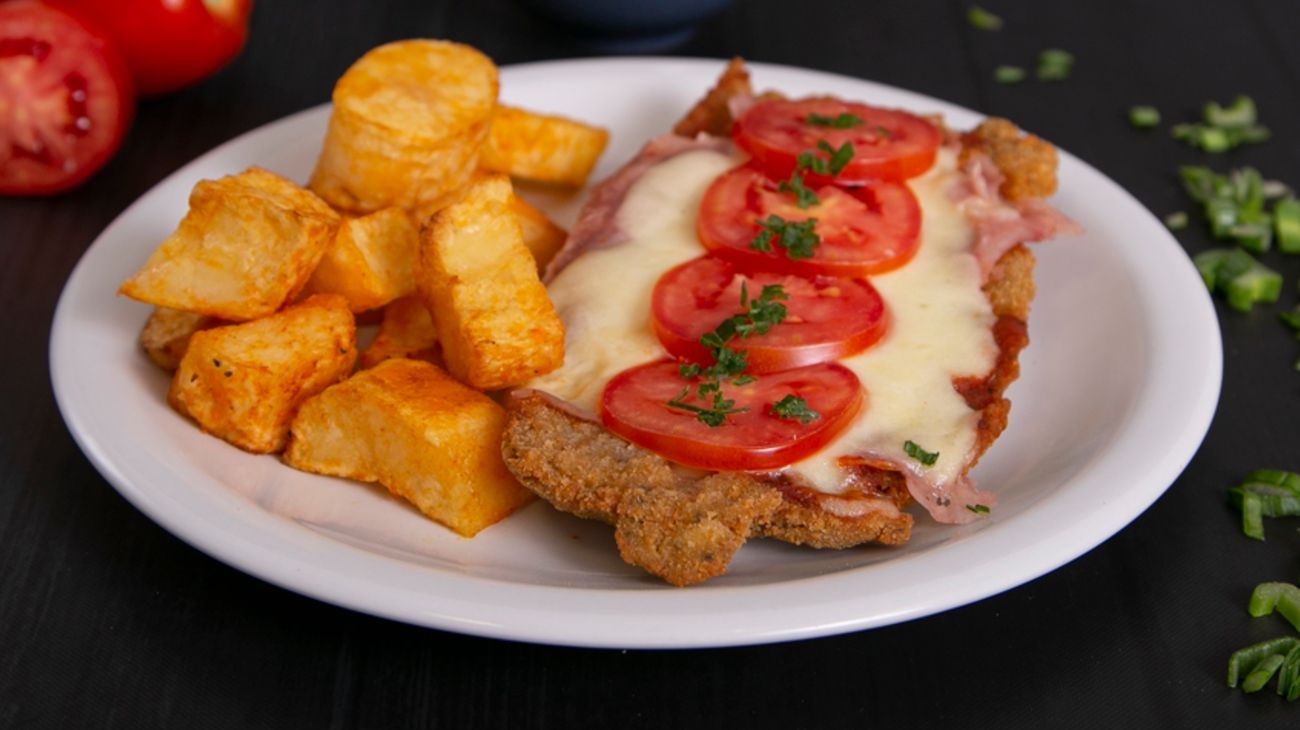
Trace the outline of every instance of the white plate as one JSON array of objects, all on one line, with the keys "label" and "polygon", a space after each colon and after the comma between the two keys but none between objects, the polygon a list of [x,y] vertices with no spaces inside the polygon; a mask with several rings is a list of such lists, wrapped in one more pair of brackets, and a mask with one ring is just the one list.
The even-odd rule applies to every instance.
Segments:
[{"label": "white plate", "polygon": [[[66,285],[54,318],[50,354],[52,381],[60,408],[76,440],[101,473],[132,503],[167,529],[210,555],[277,585],[342,606],[407,622],[469,634],[572,645],[632,647],[696,647],[784,641],[886,625],[957,607],[1021,584],[1078,557],[1132,521],[1173,482],[1202,440],[1218,398],[1222,349],[1214,309],[1189,259],[1158,221],[1116,184],[1070,154],[1061,154],[1059,208],[1089,229],[1086,236],[1041,246],[1031,347],[1022,356],[1024,377],[1014,386],[1011,425],[974,474],[1000,497],[993,518],[960,528],[942,527],[921,516],[910,545],[820,552],[762,540],[745,545],[726,576],[690,589],[673,589],[620,562],[609,529],[533,505],[470,541],[457,537],[375,487],[296,472],[268,456],[253,456],[203,434],[165,404],[166,377],[137,350],[136,337],[149,308],[114,295],[117,286],[178,223],[193,183],[260,165],[305,181],[314,163],[329,111],[323,106],[288,117],[226,143],[176,172],[127,209],[87,251]],[[721,69],[721,62],[674,59],[602,59],[531,64],[502,69],[503,99],[532,109],[570,114],[609,127],[614,138],[596,175],[607,174],[702,95]],[[977,114],[934,99],[857,79],[786,67],[752,64],[757,85],[799,95],[822,92],[925,112],[942,112],[958,128],[978,122]],[[543,200],[561,219],[572,215],[577,201]]]}]

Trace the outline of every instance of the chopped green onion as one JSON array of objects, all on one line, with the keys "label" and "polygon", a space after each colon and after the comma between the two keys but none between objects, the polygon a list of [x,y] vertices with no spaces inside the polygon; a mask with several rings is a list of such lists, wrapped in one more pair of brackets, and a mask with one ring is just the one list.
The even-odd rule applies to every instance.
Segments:
[{"label": "chopped green onion", "polygon": [[1279,314],[1280,318],[1291,328],[1297,331],[1297,334],[1300,335],[1300,305],[1298,305],[1290,311],[1284,311]]},{"label": "chopped green onion", "polygon": [[1261,690],[1273,676],[1285,661],[1285,656],[1280,654],[1273,654],[1262,661],[1248,674],[1242,685],[1243,692],[1252,693]]},{"label": "chopped green onion", "polygon": [[1026,77],[1026,73],[1024,69],[1018,66],[1004,65],[1000,65],[994,71],[994,78],[995,82],[1005,84],[1014,84],[1023,81]]},{"label": "chopped green onion", "polygon": [[1262,499],[1257,495],[1246,491],[1242,496],[1241,506],[1242,512],[1242,530],[1244,535],[1253,539],[1264,541],[1265,539],[1262,517]]},{"label": "chopped green onion", "polygon": [[970,26],[978,30],[991,31],[999,31],[1003,26],[1003,20],[998,16],[979,6],[971,6],[967,12],[967,19]]},{"label": "chopped green onion", "polygon": [[1262,469],[1253,471],[1247,476],[1247,481],[1283,487],[1300,496],[1300,474],[1283,470]]},{"label": "chopped green onion", "polygon": [[1054,48],[1044,50],[1039,54],[1036,75],[1040,80],[1057,81],[1067,79],[1071,73],[1074,60],[1073,55],[1063,50]]},{"label": "chopped green onion", "polygon": [[1261,662],[1274,655],[1286,655],[1300,645],[1300,639],[1288,636],[1272,639],[1243,648],[1230,655],[1227,682],[1229,687],[1236,687],[1240,676],[1252,672]]},{"label": "chopped green onion", "polygon": [[1300,632],[1300,586],[1278,582],[1269,582],[1256,585],[1249,602],[1248,611],[1251,616],[1256,618],[1272,614],[1275,611],[1288,621],[1296,630]]},{"label": "chopped green onion", "polygon": [[1258,262],[1245,251],[1238,249],[1213,249],[1194,256],[1194,262],[1209,290],[1223,293],[1229,305],[1238,311],[1249,312],[1255,302],[1276,302],[1280,294],[1282,283],[1281,276]]},{"label": "chopped green onion", "polygon": [[1269,220],[1257,223],[1237,223],[1227,229],[1227,235],[1236,241],[1239,246],[1252,253],[1260,254],[1268,251],[1271,247],[1272,233],[1271,216]]},{"label": "chopped green onion", "polygon": [[1277,517],[1300,516],[1300,495],[1295,494],[1276,486],[1255,482],[1249,482],[1229,489],[1229,502],[1240,509],[1244,495],[1248,493],[1254,495],[1259,501],[1262,516],[1272,518]]},{"label": "chopped green onion", "polygon": [[1208,167],[1198,166],[1181,166],[1179,170],[1179,174],[1187,193],[1194,201],[1203,203],[1216,195],[1215,186],[1216,175]]},{"label": "chopped green onion", "polygon": [[1136,128],[1147,129],[1156,127],[1160,122],[1160,116],[1159,112],[1155,107],[1147,105],[1136,105],[1129,108],[1129,120],[1131,125]]},{"label": "chopped green onion", "polygon": [[1229,106],[1224,107],[1213,101],[1209,102],[1204,106],[1203,113],[1204,121],[1208,124],[1216,127],[1239,128],[1253,126],[1257,121],[1257,110],[1253,100],[1249,96],[1239,95]]},{"label": "chopped green onion", "polygon": [[1288,197],[1278,201],[1275,205],[1273,211],[1274,222],[1279,251],[1292,254],[1300,253],[1300,201],[1292,197]]},{"label": "chopped green onion", "polygon": [[1187,227],[1189,220],[1185,211],[1178,211],[1165,216],[1164,221],[1165,225],[1171,230],[1181,230]]},{"label": "chopped green onion", "polygon": [[990,513],[990,509],[987,505],[981,504],[969,504],[965,507],[970,511],[977,514],[985,514]]},{"label": "chopped green onion", "polygon": [[1288,701],[1293,701],[1300,697],[1300,644],[1296,645],[1286,655],[1279,677],[1277,687],[1277,693],[1281,695],[1285,694]]}]

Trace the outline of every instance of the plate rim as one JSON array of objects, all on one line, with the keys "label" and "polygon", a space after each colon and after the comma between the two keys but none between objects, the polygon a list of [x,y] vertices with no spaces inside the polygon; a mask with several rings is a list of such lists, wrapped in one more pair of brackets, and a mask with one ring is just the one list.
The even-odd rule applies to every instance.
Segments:
[{"label": "plate rim", "polygon": [[[352,585],[345,590],[332,582],[335,571],[293,555],[259,553],[221,533],[222,527],[206,528],[167,508],[165,501],[134,483],[108,455],[99,437],[87,428],[78,403],[69,400],[71,389],[65,355],[73,293],[87,276],[90,255],[160,187],[235,146],[285,125],[295,125],[330,108],[326,103],[263,124],[210,149],[166,176],[124,209],[87,248],[68,277],[54,312],[49,343],[50,376],[58,408],[75,442],[101,475],[136,508],[178,538],[240,571],[295,592],[350,609],[408,623],[479,636],[573,646],[632,648],[687,648],[761,644],[824,636],[897,623],[966,605],[1013,588],[1064,565],[1113,536],[1141,514],[1169,488],[1194,455],[1210,426],[1221,388],[1223,347],[1213,304],[1202,286],[1198,309],[1215,336],[1202,353],[1201,390],[1182,429],[1137,482],[1158,484],[1128,495],[1124,509],[1110,512],[1102,526],[1063,528],[1054,548],[1024,557],[1017,570],[1006,572],[1003,557],[967,570],[946,598],[912,602],[907,608],[866,616],[854,615],[854,595],[789,608],[805,612],[801,620],[779,610],[756,624],[711,620],[719,604],[754,598],[797,582],[848,583],[862,568],[771,584],[648,591],[640,588],[569,588],[519,584],[486,577],[443,574],[452,587],[469,590],[479,597],[441,596],[430,605],[428,594],[403,586],[388,586],[387,601]],[[725,60],[643,56],[542,61],[501,67],[503,79],[533,73],[566,73],[579,67],[673,65],[713,74]],[[794,73],[879,88],[933,107],[982,118],[978,112],[913,91],[845,75],[787,65],[752,62],[748,66],[760,75]],[[645,614],[599,614],[606,624],[544,621],[551,613],[518,608],[567,597],[595,612],[612,610],[631,595],[647,607]],[[297,533],[290,545],[351,551],[373,565],[379,577],[411,569],[410,564],[332,540],[305,527],[263,512]],[[1155,216],[1117,183],[1087,163],[1061,149],[1061,159],[1095,176],[1158,226]],[[1185,261],[1180,280],[1198,276],[1180,245],[1166,230],[1159,245],[1175,247]],[[488,618],[473,612],[489,599],[508,598],[511,603]],[[1011,534],[1004,523],[979,532],[982,541],[1007,541]],[[1045,505],[1036,504],[1025,511],[1032,514]],[[691,624],[679,623],[684,611]]]}]

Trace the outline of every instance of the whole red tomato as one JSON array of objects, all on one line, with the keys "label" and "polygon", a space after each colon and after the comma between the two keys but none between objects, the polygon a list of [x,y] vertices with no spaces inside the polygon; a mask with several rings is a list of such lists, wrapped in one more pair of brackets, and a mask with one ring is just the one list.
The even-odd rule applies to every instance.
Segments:
[{"label": "whole red tomato", "polygon": [[79,14],[92,20],[113,38],[131,70],[137,92],[143,96],[159,95],[188,86],[214,73],[237,55],[244,45],[252,0],[52,0],[55,4],[75,9]]}]

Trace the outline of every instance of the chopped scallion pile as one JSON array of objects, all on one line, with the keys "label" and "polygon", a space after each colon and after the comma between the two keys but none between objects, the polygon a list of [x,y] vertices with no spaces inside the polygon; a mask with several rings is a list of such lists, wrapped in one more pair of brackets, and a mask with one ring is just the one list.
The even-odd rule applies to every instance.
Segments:
[{"label": "chopped scallion pile", "polygon": [[1129,120],[1132,126],[1137,128],[1144,129],[1154,128],[1159,125],[1161,118],[1159,112],[1155,107],[1147,105],[1136,105],[1129,108]]},{"label": "chopped scallion pile", "polygon": [[1243,534],[1258,540],[1264,540],[1264,530],[1262,518],[1291,517],[1300,516],[1300,475],[1280,470],[1255,470],[1244,481],[1228,490],[1229,503],[1243,512]]},{"label": "chopped scallion pile", "polygon": [[967,12],[967,19],[969,24],[975,29],[987,31],[999,31],[1003,26],[1003,21],[1000,17],[985,9],[979,6],[971,6]]},{"label": "chopped scallion pile", "polygon": [[1223,152],[1243,144],[1261,142],[1271,137],[1269,130],[1258,123],[1257,109],[1252,99],[1246,96],[1238,96],[1227,108],[1214,102],[1207,103],[1203,110],[1203,122],[1174,125],[1171,131],[1174,137],[1202,150],[1214,153]]},{"label": "chopped scallion pile", "polygon": [[1230,307],[1239,311],[1248,312],[1256,302],[1276,302],[1280,294],[1282,279],[1278,273],[1261,264],[1242,249],[1211,249],[1195,256],[1193,261],[1210,291],[1223,293]]},{"label": "chopped scallion pile", "polygon": [[[1269,250],[1276,232],[1280,249],[1288,253],[1300,253],[1300,202],[1289,196],[1289,189],[1280,182],[1263,179],[1258,171],[1250,167],[1234,169],[1226,175],[1218,175],[1208,168],[1200,166],[1183,166],[1179,171],[1185,189],[1191,198],[1202,205],[1205,217],[1215,237],[1231,239],[1243,248],[1254,253],[1262,253]],[[1272,213],[1268,211],[1269,201],[1274,201]]]}]

